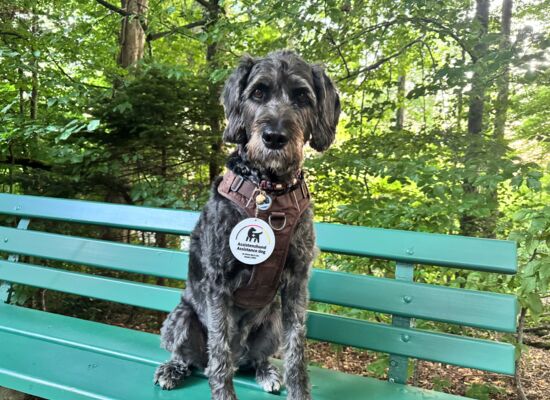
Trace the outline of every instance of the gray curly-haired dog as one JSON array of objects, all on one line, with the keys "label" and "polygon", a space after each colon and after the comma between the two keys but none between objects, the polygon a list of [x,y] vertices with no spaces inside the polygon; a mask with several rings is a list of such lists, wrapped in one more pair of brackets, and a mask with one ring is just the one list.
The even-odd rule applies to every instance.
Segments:
[{"label": "gray curly-haired dog", "polygon": [[[292,238],[281,279],[280,292],[271,303],[257,310],[238,307],[232,297],[235,291],[249,281],[253,267],[237,261],[231,253],[228,239],[233,227],[248,216],[243,210],[217,192],[220,178],[214,184],[211,195],[191,236],[188,280],[179,305],[168,315],[161,330],[162,346],[172,353],[171,359],[156,370],[154,381],[164,389],[172,389],[190,374],[190,367],[206,368],[213,400],[237,399],[232,380],[236,368],[254,369],[259,386],[270,393],[281,389],[281,374],[268,359],[278,351],[282,339],[284,351],[284,379],[289,399],[300,400],[311,399],[305,354],[306,320],[309,272],[315,253],[315,240],[311,208],[301,215]],[[264,179],[274,182],[291,182],[303,166],[303,147],[307,142],[318,151],[325,151],[333,142],[340,111],[339,97],[334,86],[321,67],[308,64],[292,51],[277,51],[257,60],[246,55],[226,83],[222,97],[228,124],[223,134],[224,141],[238,144],[238,150],[229,157],[228,168],[235,173],[254,182]]]}]

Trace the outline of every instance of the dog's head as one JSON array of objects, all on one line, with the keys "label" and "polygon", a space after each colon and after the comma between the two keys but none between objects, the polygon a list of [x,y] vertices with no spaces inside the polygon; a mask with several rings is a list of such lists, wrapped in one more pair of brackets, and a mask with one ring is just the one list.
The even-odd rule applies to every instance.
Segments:
[{"label": "dog's head", "polygon": [[313,148],[319,151],[325,151],[333,142],[340,112],[339,96],[333,84],[320,66],[308,64],[296,54],[290,51],[278,51],[257,59],[247,56],[243,57],[239,66],[227,80],[222,97],[227,123],[223,136],[224,141],[241,144],[252,166],[262,170],[268,170],[278,175],[285,175],[295,172],[301,168],[303,160],[303,147],[308,141]]}]

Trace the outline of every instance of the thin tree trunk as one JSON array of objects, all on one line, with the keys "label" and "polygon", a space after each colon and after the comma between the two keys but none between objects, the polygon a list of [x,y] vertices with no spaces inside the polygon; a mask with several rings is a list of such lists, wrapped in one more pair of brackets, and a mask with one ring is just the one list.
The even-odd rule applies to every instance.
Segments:
[{"label": "thin tree trunk", "polygon": [[19,90],[19,113],[21,117],[23,117],[25,113],[25,92],[23,87],[24,75],[23,70],[22,68],[18,68],[18,74],[20,87]]},{"label": "thin tree trunk", "polygon": [[118,62],[121,67],[126,68],[134,64],[143,58],[144,54],[146,35],[144,27],[146,23],[146,16],[148,8],[148,0],[121,0],[121,8],[132,14],[130,16],[126,16],[122,19],[120,35],[120,50]]},{"label": "thin tree trunk", "polygon": [[403,129],[404,125],[405,113],[404,101],[405,97],[405,93],[406,77],[405,73],[402,73],[398,78],[397,98],[398,102],[398,107],[396,111],[396,128],[398,131]]},{"label": "thin tree trunk", "polygon": [[[38,65],[37,58],[34,54],[35,48],[31,47],[32,53],[33,51],[31,66],[32,64],[32,84],[30,102],[30,120],[36,120],[37,116],[38,106],[39,87],[38,74]],[[33,15],[32,19],[31,32],[33,37],[37,36],[38,28],[38,24],[36,12],[36,8],[32,10]]]},{"label": "thin tree trunk", "polygon": [[[468,145],[466,151],[464,163],[467,166],[473,162],[480,155],[476,154],[481,150],[483,143],[483,120],[485,100],[485,78],[483,73],[476,69],[471,80],[471,88],[469,96],[468,123]],[[472,62],[475,66],[483,63],[483,58],[487,51],[487,45],[484,40],[488,31],[489,4],[490,0],[476,0],[476,13],[473,22],[473,28],[478,36],[478,41],[474,49],[474,53],[476,57]],[[468,236],[475,236],[479,234],[483,224],[477,217],[466,211],[462,216],[460,222],[461,234]],[[465,178],[463,182],[463,189],[465,197],[474,195],[478,192],[471,178]]]},{"label": "thin tree trunk", "polygon": [[[492,164],[490,170],[491,175],[497,175],[500,173],[498,164],[504,156],[506,148],[506,143],[504,134],[509,104],[509,82],[510,70],[509,59],[508,57],[502,68],[501,74],[497,80],[497,86],[498,92],[495,107],[494,128],[493,133]],[[503,53],[509,51],[511,45],[510,41],[513,0],[503,0],[502,4],[501,27],[501,39],[499,45],[499,52]],[[497,189],[493,189],[489,196],[490,204],[494,207],[484,226],[486,237],[496,237],[496,231],[497,223],[499,216],[499,202]]]},{"label": "thin tree trunk", "polygon": [[[221,121],[221,109],[219,103],[220,85],[209,84],[209,109],[211,114],[209,119],[210,131],[212,136],[211,153],[209,161],[209,181],[212,182],[219,174],[221,170],[221,158],[222,147],[221,130],[222,126]],[[205,9],[205,18],[207,22],[205,25],[206,30],[212,29],[218,23],[220,16],[220,9],[219,0],[210,0],[208,3],[209,6]],[[218,45],[218,41],[213,41],[207,45],[206,55],[206,59],[209,71],[213,71],[219,68],[219,63],[217,59]]]},{"label": "thin tree trunk", "polygon": [[[462,132],[462,122],[463,114],[464,102],[464,98],[463,94],[464,86],[461,86],[457,95],[457,107],[456,116],[457,132],[461,134]],[[465,60],[466,55],[464,49],[462,51],[462,60]]]},{"label": "thin tree trunk", "polygon": [[[509,90],[509,81],[510,71],[509,60],[503,66],[502,74],[497,81],[498,93],[495,108],[494,131],[494,138],[498,141],[502,142],[504,138],[504,131],[507,117]],[[512,18],[513,0],[503,0],[502,5],[501,28],[501,40],[499,46],[499,51],[504,52],[509,51],[510,47],[511,23]]]}]

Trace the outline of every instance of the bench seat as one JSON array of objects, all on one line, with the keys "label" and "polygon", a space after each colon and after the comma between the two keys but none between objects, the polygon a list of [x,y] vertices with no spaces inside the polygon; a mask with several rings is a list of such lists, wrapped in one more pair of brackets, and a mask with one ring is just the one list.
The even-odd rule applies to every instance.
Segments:
[{"label": "bench seat", "polygon": [[[152,383],[153,370],[170,355],[159,347],[159,339],[157,335],[1,303],[0,308],[0,385],[42,397],[71,400],[87,399],[152,400],[191,399],[196,400],[211,399],[207,380],[198,373],[185,381],[181,388],[171,391],[163,391]],[[315,400],[353,399],[386,400],[442,400],[463,399],[463,397],[430,391],[371,378],[357,376],[310,366],[313,395]],[[234,379],[239,400],[272,400],[285,397],[284,391],[279,396],[262,392],[251,376],[241,374]]]}]

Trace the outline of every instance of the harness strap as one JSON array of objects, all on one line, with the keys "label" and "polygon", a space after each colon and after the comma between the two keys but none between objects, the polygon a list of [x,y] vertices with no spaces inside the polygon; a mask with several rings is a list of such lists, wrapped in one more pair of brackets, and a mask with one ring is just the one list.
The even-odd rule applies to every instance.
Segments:
[{"label": "harness strap", "polygon": [[305,210],[309,208],[310,202],[310,193],[303,178],[295,189],[283,194],[268,193],[273,201],[270,209],[265,211],[257,210],[255,201],[252,197],[257,193],[258,189],[252,182],[236,174],[229,170],[224,176],[218,187],[218,193],[231,201],[245,211],[249,217],[257,217],[268,223],[273,229],[275,236],[275,246],[272,255],[265,261],[254,266],[250,280],[246,285],[239,288],[233,293],[234,303],[243,308],[261,308],[272,302],[281,284],[281,276],[285,265],[291,238],[298,221]]}]

